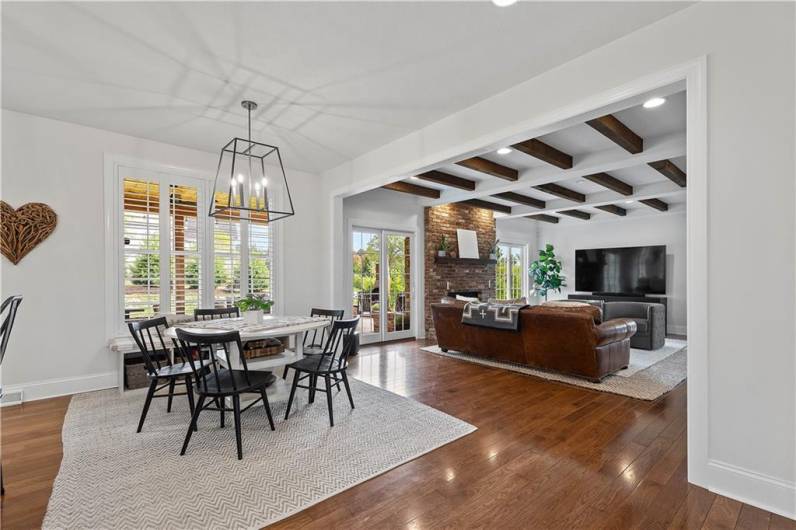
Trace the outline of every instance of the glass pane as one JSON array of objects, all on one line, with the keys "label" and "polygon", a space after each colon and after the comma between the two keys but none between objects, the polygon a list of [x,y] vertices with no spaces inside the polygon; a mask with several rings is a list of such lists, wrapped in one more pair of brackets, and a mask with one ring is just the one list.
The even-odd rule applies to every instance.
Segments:
[{"label": "glass pane", "polygon": [[353,292],[352,297],[353,315],[361,315],[360,329],[361,334],[379,332],[379,307],[380,263],[381,243],[378,233],[353,229],[352,234]]},{"label": "glass pane", "polygon": [[271,232],[271,227],[264,221],[253,216],[249,224],[249,293],[272,300],[272,258],[273,252]]},{"label": "glass pane", "polygon": [[411,306],[410,293],[411,257],[410,253],[411,237],[402,235],[387,235],[387,263],[388,267],[387,282],[387,291],[388,295],[387,306],[387,332],[391,332],[409,330],[411,318],[410,312]]},{"label": "glass pane", "polygon": [[511,293],[508,298],[516,299],[522,297],[522,247],[513,246],[509,248],[510,279]]},{"label": "glass pane", "polygon": [[[213,218],[214,258],[214,306],[219,307],[231,307],[240,296],[241,240],[241,223],[238,210],[226,210]],[[229,198],[217,192],[215,199],[217,205],[224,204]]]},{"label": "glass pane", "polygon": [[198,192],[196,187],[172,185],[169,188],[169,210],[171,229],[170,237],[171,241],[170,271],[171,275],[170,303],[171,311],[177,314],[193,314],[194,309],[200,306],[201,298],[201,283],[202,273],[200,266],[199,243],[200,239],[198,217]]},{"label": "glass pane", "polygon": [[499,245],[496,250],[496,256],[497,260],[496,269],[496,289],[495,298],[500,299],[506,299],[508,291],[508,249],[506,245]]},{"label": "glass pane", "polygon": [[151,317],[160,310],[159,218],[159,183],[135,179],[125,178],[123,182],[123,215],[124,317],[125,321]]}]

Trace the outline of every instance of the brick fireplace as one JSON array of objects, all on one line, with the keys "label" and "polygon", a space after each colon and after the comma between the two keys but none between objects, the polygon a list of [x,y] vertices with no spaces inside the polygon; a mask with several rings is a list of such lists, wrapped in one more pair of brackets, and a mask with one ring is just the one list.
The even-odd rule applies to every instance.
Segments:
[{"label": "brick fireplace", "polygon": [[460,262],[453,260],[443,263],[436,261],[438,246],[444,234],[452,247],[449,251],[459,256],[456,229],[467,229],[476,231],[478,240],[479,256],[486,259],[496,238],[496,225],[492,211],[461,204],[448,204],[443,206],[428,207],[424,209],[425,232],[425,287],[424,292],[426,337],[431,340],[435,339],[430,303],[435,303],[450,293],[477,292],[482,300],[495,296],[495,263]]}]

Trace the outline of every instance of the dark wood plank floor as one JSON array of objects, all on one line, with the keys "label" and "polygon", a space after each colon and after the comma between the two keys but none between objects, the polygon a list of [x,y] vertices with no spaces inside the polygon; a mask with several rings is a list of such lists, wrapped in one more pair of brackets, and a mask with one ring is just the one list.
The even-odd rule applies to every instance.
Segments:
[{"label": "dark wood plank floor", "polygon": [[[687,484],[686,476],[686,388],[685,383],[654,403],[581,389],[420,352],[418,343],[413,341],[365,347],[350,369],[356,378],[427,404],[478,426],[478,431],[327,500],[275,525],[279,528],[454,528],[477,527],[504,528],[681,528],[796,529],[795,522]],[[62,455],[60,433],[69,398],[57,398],[2,409],[2,456],[7,489],[2,504],[3,529],[39,527]]]}]

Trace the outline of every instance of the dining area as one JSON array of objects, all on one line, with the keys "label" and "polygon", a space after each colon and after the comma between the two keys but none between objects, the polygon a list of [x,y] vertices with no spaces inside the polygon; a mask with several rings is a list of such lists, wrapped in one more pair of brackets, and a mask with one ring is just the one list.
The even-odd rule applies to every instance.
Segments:
[{"label": "dining area", "polygon": [[[136,351],[112,346],[124,361],[125,355],[140,353],[148,383],[135,433],[141,433],[145,428],[147,417],[154,401],[166,400],[166,413],[171,415],[176,400],[184,400],[189,413],[173,420],[184,424],[185,435],[179,455],[185,455],[192,437],[198,431],[199,419],[203,412],[218,414],[218,427],[224,429],[230,416],[234,427],[238,460],[243,459],[242,419],[249,410],[251,414],[265,414],[271,431],[275,430],[272,403],[287,401],[283,421],[288,421],[297,392],[307,391],[307,405],[314,405],[316,393],[325,393],[329,427],[334,427],[333,399],[343,391],[353,412],[354,400],[346,371],[350,357],[357,354],[359,317],[343,320],[344,310],[313,308],[308,316],[264,314],[261,310],[245,311],[242,316],[238,307],[194,309],[194,320],[173,320],[164,316],[128,321],[128,327]],[[120,391],[125,392],[125,386],[120,384]]]}]

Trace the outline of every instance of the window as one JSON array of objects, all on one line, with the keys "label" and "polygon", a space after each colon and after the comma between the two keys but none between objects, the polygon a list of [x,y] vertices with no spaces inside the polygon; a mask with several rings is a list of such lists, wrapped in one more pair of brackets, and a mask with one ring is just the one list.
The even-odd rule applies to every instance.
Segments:
[{"label": "window", "polygon": [[176,175],[154,169],[144,170],[114,164],[107,177],[106,196],[116,195],[117,199],[107,203],[119,205],[106,213],[110,221],[107,239],[109,276],[117,287],[108,289],[108,332],[117,335],[125,332],[125,322],[167,313],[191,315],[199,307],[230,306],[241,297],[251,293],[274,299],[275,287],[274,265],[275,229],[264,216],[242,220],[238,211],[229,211],[223,216],[210,218],[207,214],[209,207],[207,199],[213,181],[200,178]]},{"label": "window", "polygon": [[513,244],[499,244],[497,249],[496,282],[496,299],[511,299],[523,297],[526,291],[525,282],[525,265],[524,246]]}]

